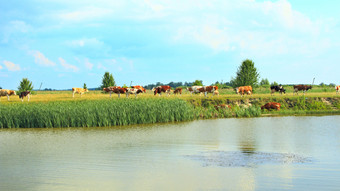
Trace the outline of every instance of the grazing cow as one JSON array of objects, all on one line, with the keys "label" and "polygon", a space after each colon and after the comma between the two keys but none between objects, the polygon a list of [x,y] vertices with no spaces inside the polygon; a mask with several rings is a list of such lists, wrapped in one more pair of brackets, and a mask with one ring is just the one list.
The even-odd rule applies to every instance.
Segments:
[{"label": "grazing cow", "polygon": [[154,93],[154,95],[159,94],[161,96],[162,91],[163,92],[167,94],[168,96],[170,95],[171,87],[166,85],[162,85],[164,86],[158,86],[152,89],[152,90]]},{"label": "grazing cow", "polygon": [[306,94],[304,93],[310,89],[312,89],[312,86],[308,85],[294,85],[293,88],[294,89],[293,94],[293,96],[295,92],[298,96],[298,91],[303,91],[304,94]]},{"label": "grazing cow", "polygon": [[243,96],[245,92],[246,93],[250,95],[252,94],[252,87],[250,86],[241,86],[239,87],[238,87],[235,89],[237,94],[241,94],[241,96]]},{"label": "grazing cow", "polygon": [[182,92],[182,88],[179,87],[175,89],[173,93],[176,94],[180,94],[181,96]]},{"label": "grazing cow", "polygon": [[190,92],[191,96],[194,92],[195,94],[200,93],[200,97],[201,96],[203,92],[199,90],[202,90],[203,86],[193,86],[185,89]]},{"label": "grazing cow", "polygon": [[220,110],[228,108],[231,109],[231,106],[230,105],[222,104],[218,104],[220,105],[216,105],[213,107],[217,110]]},{"label": "grazing cow", "polygon": [[276,102],[271,102],[267,103],[261,107],[261,110],[267,109],[269,111],[272,109],[280,110],[281,104]]},{"label": "grazing cow", "polygon": [[27,96],[29,102],[31,92],[29,91],[22,91],[24,92],[20,92],[19,97],[19,99],[21,99],[23,103],[24,96],[25,98]]},{"label": "grazing cow", "polygon": [[213,93],[213,95],[215,95],[215,91],[219,89],[218,88],[217,86],[205,86],[203,87],[198,89],[198,91],[204,93],[205,97],[207,97],[207,93]]},{"label": "grazing cow", "polygon": [[8,102],[9,100],[9,96],[14,95],[16,95],[16,92],[13,90],[1,89],[0,92],[0,102],[1,100],[1,96],[7,96]]},{"label": "grazing cow", "polygon": [[336,86],[335,85],[336,93],[337,95],[340,91],[340,85]]},{"label": "grazing cow", "polygon": [[276,92],[280,92],[281,96],[283,92],[285,95],[286,91],[283,87],[284,86],[278,85],[280,86],[272,86],[270,87],[271,91],[271,95],[272,95]]},{"label": "grazing cow", "polygon": [[140,89],[134,88],[126,88],[126,96],[128,99],[130,93],[131,94],[135,94],[135,98],[137,98],[137,94],[142,93],[144,92]]},{"label": "grazing cow", "polygon": [[126,94],[127,90],[127,88],[123,88],[119,86],[115,86],[113,87],[112,87],[111,91],[114,93],[118,94],[119,99],[120,98],[120,94]]},{"label": "grazing cow", "polygon": [[119,86],[109,86],[111,87],[103,88],[104,93],[105,92],[110,93],[110,97],[111,97],[111,93],[112,95],[114,89],[117,88],[122,88]]},{"label": "grazing cow", "polygon": [[139,85],[134,85],[136,86],[132,86],[132,88],[138,89],[142,90],[142,92],[146,93],[146,89]]},{"label": "grazing cow", "polygon": [[79,93],[81,98],[82,94],[85,94],[83,93],[88,92],[88,89],[80,88],[72,88],[73,95],[73,99],[75,94],[75,93]]}]

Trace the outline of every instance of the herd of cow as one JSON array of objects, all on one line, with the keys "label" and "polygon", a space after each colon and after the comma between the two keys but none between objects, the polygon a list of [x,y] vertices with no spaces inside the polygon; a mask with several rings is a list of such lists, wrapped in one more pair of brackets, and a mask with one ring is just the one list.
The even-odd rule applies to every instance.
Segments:
[{"label": "herd of cow", "polygon": [[[118,94],[118,97],[120,97],[120,94],[125,94],[128,99],[130,94],[134,94],[136,98],[138,94],[142,93],[146,93],[146,89],[139,85],[137,85],[130,88],[126,87],[114,86],[103,88],[104,92],[110,93],[110,98],[113,93]],[[210,92],[213,95],[219,95],[218,86],[192,86],[185,89],[191,94],[200,94],[201,96],[203,93],[206,98]],[[171,90],[171,86],[164,85],[158,86],[153,88],[154,95],[161,95],[163,92],[169,96],[172,91],[174,94],[181,95],[182,93],[182,88],[178,87],[175,90]],[[252,95],[253,91],[251,86],[243,86],[235,88],[236,93],[242,96],[246,94],[248,95]],[[313,87],[309,85],[293,85],[293,95],[301,91],[304,93]],[[286,93],[286,91],[282,85],[274,85],[270,87],[272,96],[275,92],[279,92],[281,94]],[[0,89],[0,102],[2,96],[6,96],[9,101],[9,96],[17,94],[14,90]],[[81,95],[88,91],[88,89],[80,88],[72,88],[72,92],[73,98],[76,93]],[[29,102],[31,91],[24,91],[19,94],[19,98],[23,101],[23,97],[27,97]],[[335,86],[336,92],[338,95],[340,92],[340,86]],[[267,106],[269,107],[273,107],[277,108],[277,106]]]}]

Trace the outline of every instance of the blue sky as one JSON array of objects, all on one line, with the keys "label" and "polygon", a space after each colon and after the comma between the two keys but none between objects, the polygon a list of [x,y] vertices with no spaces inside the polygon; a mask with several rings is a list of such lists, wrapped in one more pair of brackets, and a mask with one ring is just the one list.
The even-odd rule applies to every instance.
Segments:
[{"label": "blue sky", "polygon": [[129,84],[132,80],[134,85],[145,85],[158,82],[167,83],[174,81],[191,82],[199,78],[206,85],[222,80],[225,82],[234,77],[238,67],[243,60],[250,59],[254,61],[261,77],[284,84],[311,83],[314,76],[316,83],[339,83],[340,59],[340,14],[337,9],[340,5],[340,1],[334,0],[319,1],[315,0],[280,0],[276,1],[234,0],[189,0],[185,1],[175,0],[95,0],[44,0],[6,1],[2,0],[0,8],[0,86],[9,89],[16,89],[21,79],[25,77],[29,78],[37,89],[43,83],[42,88],[65,89],[80,87],[85,83],[90,87],[100,87],[103,74],[107,71],[112,73],[118,85]]}]

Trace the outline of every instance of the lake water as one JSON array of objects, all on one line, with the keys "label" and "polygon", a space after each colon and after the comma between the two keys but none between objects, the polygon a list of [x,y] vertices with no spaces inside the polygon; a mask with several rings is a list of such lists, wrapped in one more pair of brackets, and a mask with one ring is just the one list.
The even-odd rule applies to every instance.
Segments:
[{"label": "lake water", "polygon": [[103,128],[26,129],[0,129],[0,190],[246,190],[340,190],[340,116],[308,116],[306,117],[272,117],[241,119],[228,119],[204,120],[184,123]]}]

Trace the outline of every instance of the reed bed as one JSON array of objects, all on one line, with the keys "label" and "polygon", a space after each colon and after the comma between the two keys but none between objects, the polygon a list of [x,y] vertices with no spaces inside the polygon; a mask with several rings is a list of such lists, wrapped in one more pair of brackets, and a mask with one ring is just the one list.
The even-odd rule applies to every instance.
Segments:
[{"label": "reed bed", "polygon": [[192,105],[191,107],[186,101],[179,99],[112,99],[110,100],[89,100],[61,102],[36,103],[32,104],[12,104],[0,105],[0,128],[33,128],[66,127],[94,127],[151,123],[168,122],[187,121],[195,119]]}]

